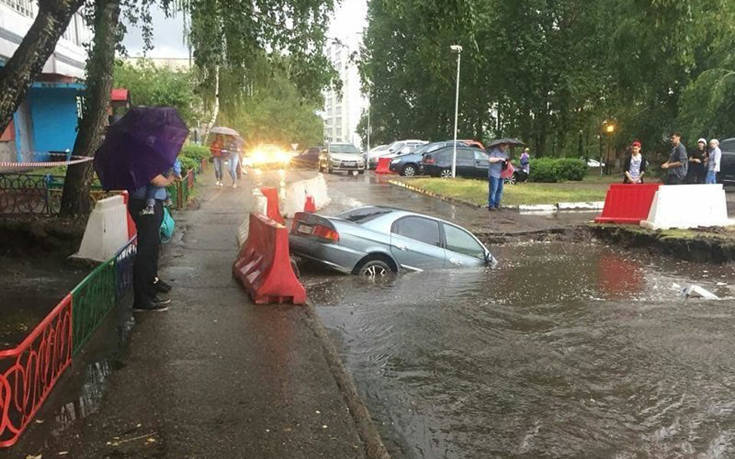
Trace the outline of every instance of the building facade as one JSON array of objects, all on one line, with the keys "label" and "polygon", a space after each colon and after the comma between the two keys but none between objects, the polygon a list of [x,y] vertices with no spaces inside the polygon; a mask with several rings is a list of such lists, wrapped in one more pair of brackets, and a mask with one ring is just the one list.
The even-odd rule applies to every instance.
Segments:
[{"label": "building facade", "polygon": [[358,50],[358,43],[344,43],[335,41],[326,48],[327,55],[338,73],[342,83],[341,94],[332,88],[324,92],[325,105],[323,114],[324,124],[324,141],[329,143],[348,142],[360,147],[361,139],[357,132],[357,126],[361,117],[363,109],[366,105],[365,100],[361,92],[361,86],[357,65],[351,58]]},{"label": "building facade", "polygon": [[[17,110],[11,123],[0,136],[0,161],[41,161],[47,159],[50,153],[71,150],[74,144],[81,107],[81,100],[87,55],[83,44],[90,41],[93,35],[78,12],[73,16],[67,29],[57,43],[54,51],[45,64],[41,73],[29,90],[26,97]],[[37,13],[36,0],[0,0],[0,66],[4,65],[13,54],[30,28]]]}]

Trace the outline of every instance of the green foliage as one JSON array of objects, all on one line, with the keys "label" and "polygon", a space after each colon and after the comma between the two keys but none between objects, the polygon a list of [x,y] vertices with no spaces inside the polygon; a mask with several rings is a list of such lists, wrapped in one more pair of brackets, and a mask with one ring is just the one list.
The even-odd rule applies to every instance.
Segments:
[{"label": "green foliage", "polygon": [[183,146],[180,157],[187,157],[192,159],[196,161],[200,161],[203,159],[207,159],[210,155],[210,151],[208,147],[192,144],[187,144]]},{"label": "green foliage", "polygon": [[530,175],[529,180],[533,182],[544,182],[551,183],[563,181],[580,181],[584,179],[587,171],[587,167],[584,160],[572,158],[540,158],[531,160],[530,165]]},{"label": "green foliage", "polygon": [[201,118],[201,99],[195,95],[195,79],[190,71],[176,71],[165,67],[157,67],[149,60],[141,60],[134,64],[118,61],[115,66],[114,75],[115,87],[124,87],[130,91],[133,105],[156,106],[168,106],[175,107],[184,121],[191,126]]},{"label": "green foliage", "polygon": [[181,163],[182,167],[182,175],[186,173],[186,171],[193,169],[196,170],[201,165],[201,161],[182,154],[178,158]]},{"label": "green foliage", "polygon": [[[616,152],[635,138],[642,140],[645,150],[667,151],[666,135],[672,130],[680,130],[693,139],[709,132],[722,138],[735,134],[735,63],[731,49],[735,38],[735,2],[728,0],[659,0],[655,1],[621,0],[614,5],[602,0],[464,0],[459,3],[440,0],[370,0],[368,4],[368,26],[359,69],[371,103],[372,144],[386,143],[398,138],[448,139],[452,137],[456,56],[450,52],[450,44],[462,44],[458,138],[518,137],[528,142],[536,156],[559,156],[566,152],[597,151],[603,120],[613,120],[617,129],[611,140]],[[364,119],[360,131],[365,136],[366,124]]]}]

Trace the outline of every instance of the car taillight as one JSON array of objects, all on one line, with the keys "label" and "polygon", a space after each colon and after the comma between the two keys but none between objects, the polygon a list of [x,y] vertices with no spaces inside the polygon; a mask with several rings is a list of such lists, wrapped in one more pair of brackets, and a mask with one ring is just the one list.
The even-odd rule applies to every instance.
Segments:
[{"label": "car taillight", "polygon": [[435,160],[430,156],[424,156],[423,161],[423,163],[428,164],[435,164]]},{"label": "car taillight", "polygon": [[316,225],[312,231],[312,235],[323,239],[335,242],[339,241],[339,234],[334,230],[326,226],[320,225]]}]

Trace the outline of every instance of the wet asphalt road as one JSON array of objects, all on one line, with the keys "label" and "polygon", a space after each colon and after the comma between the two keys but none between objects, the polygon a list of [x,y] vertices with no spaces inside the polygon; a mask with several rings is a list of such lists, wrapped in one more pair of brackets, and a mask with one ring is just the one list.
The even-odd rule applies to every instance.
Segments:
[{"label": "wet asphalt road", "polygon": [[[735,267],[697,264],[623,250],[593,240],[546,243],[518,242],[489,248],[501,262],[496,270],[440,271],[409,274],[375,284],[312,267],[302,272],[308,291],[368,406],[391,453],[396,457],[648,457],[724,457],[735,455],[735,406],[732,395],[735,384],[735,312]],[[358,203],[389,203],[447,218],[477,230],[509,228],[511,232],[525,229],[518,214],[488,216],[480,210],[450,205],[380,184],[378,179],[329,176],[333,202],[323,213],[334,213]],[[716,302],[682,298],[679,289],[694,282],[724,298]],[[591,215],[541,217],[536,226],[567,225]],[[505,226],[487,219],[507,219]]]}]

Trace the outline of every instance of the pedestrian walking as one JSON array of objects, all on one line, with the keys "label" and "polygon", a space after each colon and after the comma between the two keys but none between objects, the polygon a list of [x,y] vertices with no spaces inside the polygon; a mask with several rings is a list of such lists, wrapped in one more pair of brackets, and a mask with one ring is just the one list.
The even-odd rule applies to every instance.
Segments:
[{"label": "pedestrian walking", "polygon": [[721,163],[721,152],[718,139],[711,139],[709,144],[710,148],[708,159],[706,164],[707,170],[705,182],[707,184],[717,184],[717,175],[720,171]]},{"label": "pedestrian walking", "polygon": [[686,183],[691,184],[701,184],[705,183],[705,178],[707,170],[706,167],[706,161],[708,153],[707,150],[707,142],[705,138],[700,138],[697,143],[697,147],[688,155],[688,167]]},{"label": "pedestrian walking", "polygon": [[673,132],[670,139],[672,144],[672,148],[668,162],[663,163],[661,167],[667,171],[667,176],[664,184],[671,185],[683,184],[686,178],[688,167],[688,159],[686,149],[681,142],[681,134],[678,132]]},{"label": "pedestrian walking", "polygon": [[509,164],[509,158],[507,151],[509,145],[505,143],[501,143],[493,146],[489,152],[489,162],[488,173],[489,185],[488,210],[493,211],[499,208],[503,190],[503,184],[504,180],[501,176],[503,170],[507,168]]},{"label": "pedestrian walking", "polygon": [[212,156],[213,162],[216,181],[216,186],[222,187],[223,185],[222,181],[223,169],[224,158],[223,157],[224,153],[223,151],[225,148],[224,137],[220,134],[216,134],[214,140],[210,146],[210,151]]},{"label": "pedestrian walking", "polygon": [[624,170],[624,176],[623,183],[636,184],[643,183],[643,177],[647,168],[647,162],[641,152],[641,142],[637,140],[632,143],[630,148],[631,154],[626,158],[623,170]]},{"label": "pedestrian walking", "polygon": [[228,161],[228,171],[232,179],[232,189],[237,187],[238,172],[240,161],[239,146],[237,141],[238,140],[231,136],[227,136],[223,152],[226,153]]}]

